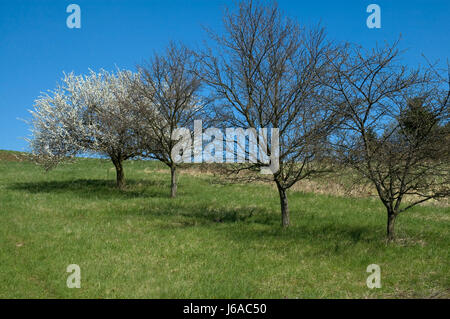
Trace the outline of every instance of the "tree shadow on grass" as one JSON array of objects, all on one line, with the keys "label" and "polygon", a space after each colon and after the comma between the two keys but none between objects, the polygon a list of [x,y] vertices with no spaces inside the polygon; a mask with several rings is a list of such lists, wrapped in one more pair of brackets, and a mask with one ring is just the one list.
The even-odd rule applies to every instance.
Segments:
[{"label": "tree shadow on grass", "polygon": [[47,193],[59,194],[66,193],[71,193],[77,196],[85,198],[107,199],[116,198],[126,199],[140,197],[149,197],[158,195],[164,196],[163,192],[160,193],[156,191],[159,187],[151,187],[151,193],[147,191],[150,186],[156,186],[157,182],[145,180],[146,181],[128,180],[126,181],[127,185],[124,189],[117,189],[113,180],[96,180],[76,179],[78,180],[58,181],[23,182],[10,184],[8,188],[12,190],[24,191],[32,194]]},{"label": "tree shadow on grass", "polygon": [[[9,189],[27,192],[32,194],[47,193],[57,194],[70,193],[76,196],[88,199],[118,199],[148,198],[167,199],[160,201],[155,205],[150,201],[147,207],[139,209],[126,209],[122,213],[126,215],[146,215],[158,217],[169,217],[166,224],[162,224],[158,226],[165,228],[193,227],[203,225],[236,224],[240,227],[226,227],[219,230],[223,235],[225,240],[255,242],[268,239],[276,241],[288,242],[300,240],[317,244],[321,242],[327,243],[327,248],[336,251],[342,250],[342,247],[362,242],[371,242],[380,235],[377,231],[374,236],[374,228],[367,226],[360,226],[342,223],[336,224],[331,221],[312,222],[307,219],[292,221],[291,227],[285,230],[281,228],[279,212],[263,203],[257,206],[239,207],[233,208],[228,205],[216,206],[209,203],[196,201],[186,202],[182,196],[176,200],[170,199],[167,182],[147,180],[127,180],[127,187],[123,190],[116,189],[114,180],[94,180],[78,179],[65,181],[44,181],[9,184]],[[252,227],[257,224],[265,227]]]},{"label": "tree shadow on grass", "polygon": [[[218,206],[205,202],[192,202],[188,203],[184,201],[178,202],[168,201],[167,206],[151,207],[142,210],[139,214],[163,217],[175,217],[177,227],[194,227],[199,225],[230,224],[239,224],[239,227],[227,227],[221,230],[227,239],[239,241],[259,241],[263,238],[289,242],[301,240],[314,242],[321,241],[336,244],[334,249],[339,250],[342,245],[351,245],[364,242],[372,242],[378,238],[383,242],[384,238],[383,228],[379,228],[373,225],[361,225],[342,222],[338,222],[333,218],[328,219],[323,217],[316,219],[314,213],[299,212],[305,216],[292,220],[289,228],[285,229],[281,228],[281,217],[279,211],[266,203],[255,206],[240,206],[222,205]],[[252,227],[257,224],[264,227]]]},{"label": "tree shadow on grass", "polygon": [[165,227],[171,228],[176,227],[190,227],[206,225],[213,225],[237,223],[252,224],[275,225],[278,221],[278,217],[265,207],[253,207],[255,206],[237,208],[227,207],[218,207],[205,202],[185,202],[181,196],[178,201],[171,199],[162,202],[158,202],[158,206],[151,203],[145,208],[129,210],[123,213],[127,215],[134,215],[160,217],[167,218],[167,225],[159,225]]},{"label": "tree shadow on grass", "polygon": [[320,220],[304,218],[293,220],[289,229],[282,229],[279,212],[266,205],[247,207],[239,207],[235,208],[226,206],[218,207],[212,206],[207,203],[178,204],[170,203],[170,207],[154,207],[143,210],[141,214],[149,214],[153,216],[172,217],[174,221],[173,226],[170,219],[167,220],[167,228],[175,227],[179,228],[222,224],[232,226],[219,229],[225,240],[248,242],[258,242],[262,240],[285,242],[308,242],[315,245],[327,244],[325,253],[331,248],[334,252],[341,251],[345,247],[363,243],[378,243],[384,246],[384,229],[373,225],[363,225],[341,222],[336,223],[335,219],[320,218]]},{"label": "tree shadow on grass", "polygon": [[[236,207],[222,203],[222,205],[212,204],[206,201],[199,202],[195,201],[186,202],[182,196],[174,200],[159,202],[157,206],[151,204],[147,207],[136,210],[131,210],[123,213],[128,214],[146,215],[157,217],[167,217],[167,224],[158,225],[164,228],[178,228],[202,226],[236,224],[240,227],[228,227],[221,229],[227,240],[246,241],[259,241],[263,238],[289,242],[293,241],[304,240],[313,242],[320,241],[332,243],[335,249],[339,250],[341,246],[357,244],[363,242],[373,242],[377,238],[384,239],[381,230],[368,225],[356,225],[343,223],[336,223],[336,219],[323,219],[317,220],[312,214],[306,214],[303,218],[292,220],[291,225],[288,229],[281,228],[281,219],[279,211],[266,203],[261,203],[256,206],[246,205],[240,205]],[[254,227],[256,225],[265,227]]]},{"label": "tree shadow on grass", "polygon": [[311,224],[307,221],[293,221],[289,229],[282,229],[279,213],[263,206],[258,207],[233,209],[229,207],[209,207],[205,204],[193,204],[189,206],[169,203],[169,206],[148,207],[139,211],[128,211],[124,214],[135,214],[160,217],[163,222],[157,224],[161,229],[185,229],[199,227],[210,227],[222,238],[224,243],[229,242],[241,243],[249,246],[258,245],[263,242],[278,243],[274,245],[270,244],[266,247],[286,247],[303,243],[311,247],[304,256],[337,256],[351,252],[356,245],[367,245],[376,250],[385,250],[385,245],[383,229],[378,228],[374,225],[355,225],[343,222],[336,224],[332,219],[319,221]]},{"label": "tree shadow on grass", "polygon": [[384,234],[382,230],[369,225],[355,225],[343,223],[334,224],[329,221],[321,224],[310,225],[306,223],[304,224],[293,224],[287,229],[282,229],[280,225],[272,225],[264,228],[254,229],[249,228],[248,230],[244,231],[237,229],[229,229],[223,234],[227,240],[250,243],[256,243],[265,240],[289,244],[299,242],[304,243],[316,247],[310,254],[318,254],[324,256],[330,256],[344,253],[356,245],[361,244],[367,244],[372,247],[385,248]]},{"label": "tree shadow on grass", "polygon": [[188,218],[193,218],[204,223],[236,223],[255,224],[272,225],[279,219],[275,219],[273,213],[262,207],[248,207],[240,208],[218,207],[213,207],[206,205],[191,206],[189,210],[182,211],[179,215]]}]

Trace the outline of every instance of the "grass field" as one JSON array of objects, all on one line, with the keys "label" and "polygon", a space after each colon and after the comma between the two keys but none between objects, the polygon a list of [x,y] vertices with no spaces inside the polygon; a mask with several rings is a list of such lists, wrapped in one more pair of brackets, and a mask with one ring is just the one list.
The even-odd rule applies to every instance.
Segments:
[{"label": "grass field", "polygon": [[[397,222],[398,242],[389,244],[385,240],[386,215],[381,203],[372,199],[360,199],[296,192],[289,193],[292,226],[287,231],[280,228],[278,193],[268,185],[222,184],[210,175],[182,174],[179,179],[179,193],[176,199],[169,199],[169,171],[158,163],[137,161],[126,163],[125,170],[128,186],[123,192],[114,188],[115,171],[108,160],[82,159],[73,164],[65,164],[48,173],[26,161],[17,161],[11,152],[0,152],[0,298],[8,298],[322,298],[412,298],[419,297],[450,298],[450,208],[422,205],[400,216]],[[381,289],[368,289],[366,285],[366,266],[377,263],[381,268]],[[68,264],[78,264],[81,268],[81,289],[69,289],[66,285]]]}]

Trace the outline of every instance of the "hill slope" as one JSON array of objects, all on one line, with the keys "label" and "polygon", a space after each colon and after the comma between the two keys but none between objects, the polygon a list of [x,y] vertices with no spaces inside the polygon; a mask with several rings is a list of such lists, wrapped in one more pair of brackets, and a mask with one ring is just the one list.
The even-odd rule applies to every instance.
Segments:
[{"label": "hill slope", "polygon": [[[158,163],[137,161],[127,163],[125,170],[128,186],[123,192],[114,189],[114,168],[107,160],[81,159],[72,164],[65,164],[46,174],[38,167],[13,152],[2,152],[0,156],[0,287],[0,297],[23,298],[112,298],[117,297],[140,298],[266,298],[442,297],[450,297],[449,288],[450,209],[442,207],[417,207],[399,218],[397,227],[400,240],[394,244],[385,244],[385,212],[379,201],[295,192],[289,193],[292,227],[284,231],[280,228],[278,195],[269,185],[229,185],[218,182],[213,176],[184,174],[180,175],[178,199],[169,199],[169,171]],[[382,289],[369,290],[366,285],[366,267],[370,264],[381,265]],[[81,289],[69,289],[66,285],[68,264],[78,264],[81,269]]]}]

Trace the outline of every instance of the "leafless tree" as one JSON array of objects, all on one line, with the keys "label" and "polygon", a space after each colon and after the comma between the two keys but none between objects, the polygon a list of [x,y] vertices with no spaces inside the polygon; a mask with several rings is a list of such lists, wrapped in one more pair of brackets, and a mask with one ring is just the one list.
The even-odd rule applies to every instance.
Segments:
[{"label": "leafless tree", "polygon": [[189,49],[182,45],[171,43],[162,55],[155,54],[153,58],[146,64],[138,67],[140,78],[137,88],[145,99],[138,103],[139,115],[144,120],[144,124],[141,128],[141,134],[144,140],[144,155],[150,158],[156,159],[169,166],[171,173],[171,197],[175,197],[177,190],[177,169],[179,165],[173,156],[173,150],[179,141],[172,138],[177,128],[191,128],[194,120],[202,118],[205,102],[201,96],[202,82],[197,74],[198,63]]},{"label": "leafless tree", "polygon": [[400,64],[400,54],[397,43],[367,50],[355,45],[347,45],[336,55],[330,55],[329,60],[335,74],[334,78],[324,81],[337,95],[337,104],[344,105],[346,121],[336,142],[337,152],[342,161],[358,171],[365,178],[373,184],[381,201],[387,209],[387,235],[389,240],[395,239],[394,228],[396,217],[401,213],[416,205],[431,199],[449,196],[449,148],[445,142],[448,136],[449,81],[433,68],[417,69],[413,70]]},{"label": "leafless tree", "polygon": [[[325,160],[329,137],[339,119],[338,114],[325,97],[329,94],[318,78],[328,77],[327,52],[333,48],[325,39],[324,31],[320,28],[304,28],[294,21],[285,17],[275,3],[267,4],[255,1],[242,1],[236,12],[226,11],[224,18],[224,35],[209,31],[210,36],[215,42],[215,46],[207,50],[201,57],[203,78],[216,93],[216,118],[224,122],[224,126],[250,129],[271,128],[279,128],[279,170],[269,177],[276,185],[279,193],[283,228],[290,225],[287,190],[299,181],[330,170],[329,161]],[[258,158],[238,166],[240,170],[257,170],[268,165]],[[271,150],[272,139],[267,137],[261,143]],[[248,147],[241,145],[243,151],[248,152]],[[267,156],[272,156],[269,150]]]}]

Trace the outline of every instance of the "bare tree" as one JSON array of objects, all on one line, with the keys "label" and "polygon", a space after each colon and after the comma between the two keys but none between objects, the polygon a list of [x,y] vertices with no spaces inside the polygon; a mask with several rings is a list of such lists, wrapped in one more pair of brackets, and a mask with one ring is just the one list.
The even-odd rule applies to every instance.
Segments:
[{"label": "bare tree", "polygon": [[140,141],[134,130],[141,118],[131,109],[133,106],[132,101],[136,100],[131,79],[137,76],[129,71],[117,70],[116,75],[103,70],[98,73],[92,72],[86,76],[65,75],[63,82],[56,90],[42,96],[35,103],[34,111],[30,111],[32,115],[33,136],[29,144],[37,161],[49,169],[66,159],[84,153],[107,155],[112,161],[116,170],[116,181],[117,187],[122,188],[125,184],[123,162],[140,154]]},{"label": "bare tree", "polygon": [[156,159],[167,165],[171,171],[171,197],[176,197],[177,187],[177,170],[178,164],[173,155],[174,148],[179,141],[173,138],[176,130],[183,127],[191,127],[194,121],[201,118],[205,103],[200,94],[202,83],[196,71],[198,67],[193,55],[187,48],[182,45],[171,43],[163,55],[156,55],[145,65],[139,66],[140,80],[136,88],[145,99],[138,102],[139,114],[145,122],[141,127],[141,134],[144,140],[144,155],[150,158]]},{"label": "bare tree", "polygon": [[[332,48],[325,40],[325,33],[321,28],[309,29],[300,27],[295,21],[284,17],[275,3],[267,5],[254,1],[242,1],[235,13],[227,11],[224,17],[224,35],[210,34],[216,45],[201,56],[202,66],[202,74],[205,80],[215,91],[217,102],[216,117],[224,122],[224,126],[250,129],[271,128],[279,129],[279,169],[269,177],[276,185],[280,196],[282,227],[288,227],[290,223],[287,195],[286,191],[298,181],[330,170],[329,161],[325,160],[329,136],[338,120],[338,114],[324,97],[328,94],[319,80],[319,74],[323,77],[327,77],[326,53]],[[268,165],[259,156],[239,166],[239,170],[258,170]],[[269,147],[268,156],[272,158],[274,140],[268,137],[259,138],[259,143]],[[243,151],[248,152],[248,147],[241,145]]]},{"label": "bare tree", "polygon": [[395,238],[394,228],[396,217],[401,213],[416,205],[431,199],[449,196],[449,149],[445,142],[448,131],[448,113],[449,97],[448,82],[433,69],[423,70],[411,70],[399,63],[398,42],[366,51],[358,46],[348,45],[337,55],[330,56],[329,60],[335,75],[333,79],[324,81],[337,95],[337,104],[345,105],[345,116],[347,120],[343,126],[336,148],[342,161],[355,169],[364,177],[373,184],[381,201],[387,209],[387,234],[389,241]]}]

